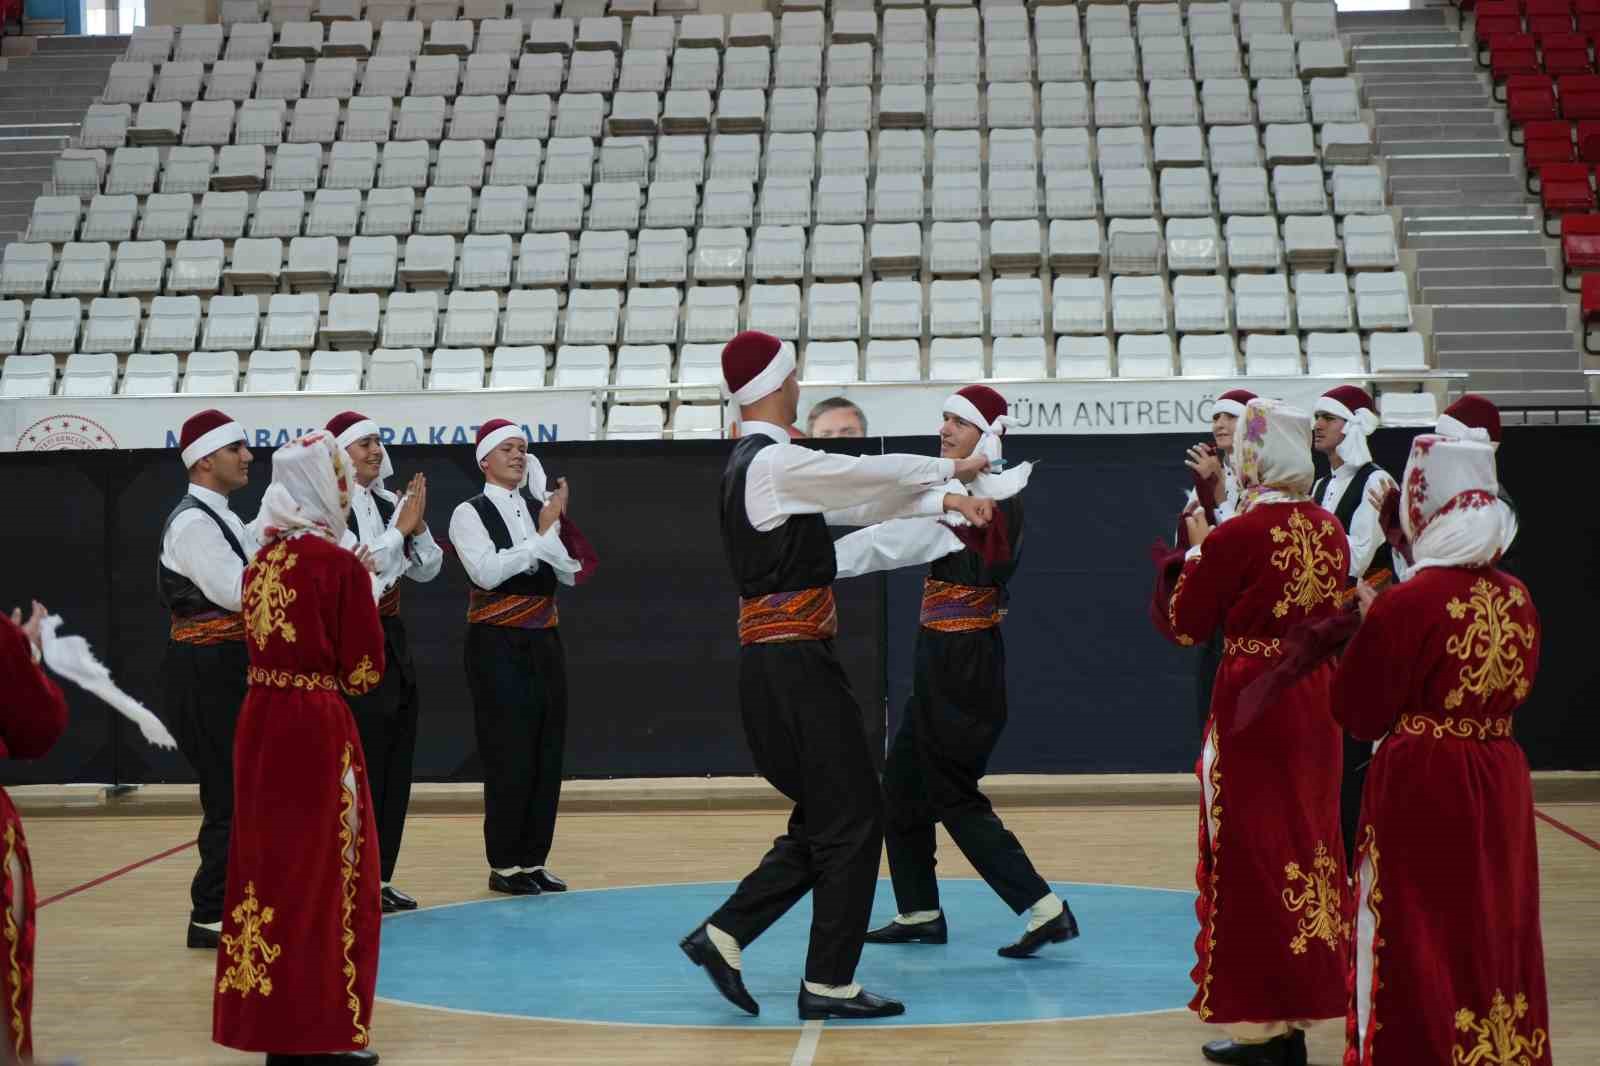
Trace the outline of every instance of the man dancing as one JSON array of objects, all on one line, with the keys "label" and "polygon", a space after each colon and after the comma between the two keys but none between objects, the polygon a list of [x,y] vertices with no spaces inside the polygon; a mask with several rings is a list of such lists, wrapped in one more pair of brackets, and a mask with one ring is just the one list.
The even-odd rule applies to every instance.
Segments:
[{"label": "man dancing", "polygon": [[[1003,957],[1028,957],[1045,945],[1074,939],[1079,931],[1072,912],[1039,875],[1014,834],[1005,827],[978,786],[1007,719],[1004,641],[1000,629],[1010,580],[1020,560],[1023,538],[1022,490],[1032,469],[1026,462],[1003,473],[978,475],[972,490],[996,501],[994,520],[981,532],[933,516],[882,522],[842,538],[835,545],[839,578],[931,562],[924,587],[912,693],[887,758],[884,781],[887,816],[886,845],[899,913],[891,923],[866,935],[867,943],[946,943],[948,934],[935,875],[936,825],[942,822],[970,863],[1015,913],[1030,912],[1022,938],[998,951]],[[941,458],[981,456],[994,463],[1001,459],[1001,437],[1009,421],[1005,398],[988,386],[971,384],[946,399],[939,438]],[[952,482],[949,491],[966,494],[961,482]]]},{"label": "man dancing", "polygon": [[192,948],[217,948],[220,936],[233,805],[233,754],[235,727],[246,693],[245,625],[240,612],[244,569],[259,545],[257,532],[229,510],[228,495],[248,484],[251,457],[241,425],[213,408],[198,413],[183,423],[180,438],[181,457],[188,471],[189,489],[165,521],[157,570],[160,600],[171,614],[170,638],[163,667],[165,711],[180,750],[196,772],[203,815],[198,837],[199,867],[192,883],[187,945]]},{"label": "man dancing", "polygon": [[438,576],[444,555],[425,524],[426,482],[421,473],[412,478],[403,497],[397,499],[382,483],[390,469],[377,424],[359,413],[347,411],[335,416],[326,427],[349,456],[355,474],[348,525],[341,544],[349,549],[364,547],[376,572],[379,612],[385,636],[386,669],[379,685],[366,694],[349,699],[365,753],[379,845],[383,912],[416,909],[416,900],[392,885],[410,797],[420,700],[406,628],[400,614],[400,578],[426,583]]},{"label": "man dancing", "polygon": [[740,595],[739,695],[746,737],[759,773],[795,803],[786,831],[725,903],[679,945],[728,1000],[753,1015],[760,1010],[741,980],[741,951],[810,891],[814,909],[804,980],[797,998],[801,1019],[884,1017],[904,1013],[904,1004],[865,991],[854,981],[875,887],[882,837],[881,794],[860,711],[831,645],[837,626],[832,589],[836,561],[828,524],[864,525],[888,519],[955,511],[980,528],[993,517],[993,501],[950,493],[943,486],[953,476],[968,482],[989,465],[981,455],[959,461],[895,455],[855,458],[818,452],[789,442],[799,396],[793,351],[771,335],[750,331],[734,337],[722,351],[723,381],[740,409],[741,438],[733,448],[723,478],[720,514],[724,546]]}]

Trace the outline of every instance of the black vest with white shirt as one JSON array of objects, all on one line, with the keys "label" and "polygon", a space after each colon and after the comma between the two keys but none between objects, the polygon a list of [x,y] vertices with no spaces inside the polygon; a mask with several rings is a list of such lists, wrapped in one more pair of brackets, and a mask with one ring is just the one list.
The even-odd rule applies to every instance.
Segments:
[{"label": "black vest with white shirt", "polygon": [[725,553],[741,596],[745,598],[830,586],[836,577],[836,555],[825,518],[820,514],[790,516],[771,532],[761,532],[751,524],[745,502],[749,466],[763,449],[778,443],[765,435],[753,434],[737,441],[722,478],[721,527]]}]

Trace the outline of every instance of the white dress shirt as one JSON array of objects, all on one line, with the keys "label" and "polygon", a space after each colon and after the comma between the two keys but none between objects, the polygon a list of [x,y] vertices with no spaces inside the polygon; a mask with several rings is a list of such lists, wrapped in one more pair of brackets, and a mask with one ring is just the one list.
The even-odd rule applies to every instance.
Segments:
[{"label": "white dress shirt", "polygon": [[[425,526],[411,538],[411,553],[407,554],[404,535],[392,525],[384,522],[371,489],[357,484],[351,492],[351,511],[359,530],[359,536],[347,527],[340,542],[351,551],[360,545],[368,546],[377,568],[373,576],[375,591],[380,596],[405,576],[419,582],[429,582],[437,576],[442,566],[443,552]],[[390,494],[385,501],[393,505],[398,517],[399,501]]]},{"label": "white dress shirt", "polygon": [[484,492],[504,521],[512,542],[511,548],[497,549],[478,513],[470,502],[463,502],[454,510],[450,524],[450,540],[469,577],[479,588],[494,589],[512,577],[533,571],[541,561],[550,565],[561,583],[573,586],[580,565],[566,550],[559,537],[561,522],[556,520],[544,534],[537,532],[537,516],[527,505],[527,498],[517,492],[487,482]]},{"label": "white dress shirt", "polygon": [[829,525],[867,525],[896,518],[921,516],[936,517],[944,512],[945,483],[954,475],[954,460],[896,454],[855,457],[828,453],[792,444],[784,428],[760,422],[745,422],[740,429],[747,436],[762,434],[778,443],[762,449],[752,461],[746,475],[745,502],[748,520],[757,531],[770,532],[782,526],[790,515],[822,514]]},{"label": "white dress shirt", "polygon": [[193,507],[179,515],[167,529],[163,539],[160,560],[163,566],[190,579],[208,600],[226,610],[236,612],[242,609],[242,582],[244,569],[261,544],[255,523],[246,524],[230,510],[227,497],[212,490],[190,483],[188,492],[228,524],[247,558],[240,560],[215,522]]},{"label": "white dress shirt", "polygon": [[[1368,498],[1369,491],[1380,485],[1395,486],[1392,477],[1380,468],[1369,479],[1346,532],[1350,547],[1350,576],[1360,578],[1369,569],[1379,548],[1385,541],[1379,522],[1379,514]],[[1334,512],[1360,466],[1345,463],[1332,472],[1317,503],[1330,512]]]},{"label": "white dress shirt", "polygon": [[846,535],[835,542],[837,578],[845,578],[929,563],[966,548],[951,528],[938,518],[913,517],[882,522]]}]

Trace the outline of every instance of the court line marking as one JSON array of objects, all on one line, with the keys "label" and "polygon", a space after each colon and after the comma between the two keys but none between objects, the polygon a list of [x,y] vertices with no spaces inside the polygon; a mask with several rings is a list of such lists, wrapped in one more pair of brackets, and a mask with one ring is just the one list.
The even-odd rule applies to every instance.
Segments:
[{"label": "court line marking", "polygon": [[807,1020],[802,1027],[800,1037],[789,1066],[813,1066],[824,1022],[820,1020]]},{"label": "court line marking", "polygon": [[1535,816],[1576,840],[1600,852],[1600,843],[1579,831],[1539,809],[1535,807],[1534,812]]},{"label": "court line marking", "polygon": [[127,865],[91,880],[53,895],[37,903],[35,907],[40,908],[101,885],[123,875],[171,856],[196,845],[196,840],[191,840]]}]

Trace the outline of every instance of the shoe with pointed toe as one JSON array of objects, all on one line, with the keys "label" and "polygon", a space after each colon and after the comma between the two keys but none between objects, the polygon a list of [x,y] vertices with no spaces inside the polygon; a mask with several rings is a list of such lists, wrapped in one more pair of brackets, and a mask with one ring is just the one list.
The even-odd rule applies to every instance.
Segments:
[{"label": "shoe with pointed toe", "polygon": [[873,944],[947,944],[948,932],[945,918],[942,914],[936,918],[926,922],[904,923],[893,920],[880,928],[869,931],[865,936],[865,942]]},{"label": "shoe with pointed toe", "polygon": [[901,1002],[876,995],[863,989],[853,997],[843,998],[819,995],[811,992],[802,983],[798,996],[798,1013],[802,1020],[838,1019],[843,1020],[880,1018],[905,1014],[905,1006]]},{"label": "shoe with pointed toe", "polygon": [[[1202,1054],[1208,1061],[1226,1066],[1292,1066],[1297,1060],[1293,1057],[1296,1044],[1292,1035],[1276,1037],[1262,1043],[1249,1044],[1227,1039],[1215,1041],[1203,1045]],[[1303,1034],[1299,1039],[1303,1049]]]},{"label": "shoe with pointed toe", "polygon": [[748,992],[743,982],[740,971],[728,964],[709,937],[704,923],[680,942],[680,948],[691,962],[705,970],[714,987],[728,1001],[753,1016],[760,1015],[759,1005]]},{"label": "shoe with pointed toe", "polygon": [[418,904],[414,898],[403,892],[390,886],[383,886],[380,891],[380,895],[383,913],[392,913],[400,911],[408,911],[417,909]]},{"label": "shoe with pointed toe", "polygon": [[211,929],[192,921],[188,924],[186,939],[186,947],[193,949],[217,949],[220,944],[220,931]]},{"label": "shoe with pointed toe", "polygon": [[1069,941],[1079,936],[1079,928],[1069,907],[1063,901],[1063,908],[1060,914],[1036,929],[1026,932],[1016,943],[997,949],[1000,956],[1010,958],[1029,958],[1045,945]]},{"label": "shoe with pointed toe", "polygon": [[488,886],[491,891],[512,895],[539,895],[542,891],[540,885],[528,875],[521,872],[509,875],[503,875],[497,872],[491,871],[488,880]]},{"label": "shoe with pointed toe", "polygon": [[547,869],[542,868],[526,872],[525,875],[537,883],[543,892],[552,893],[566,892],[568,888],[567,883]]}]

